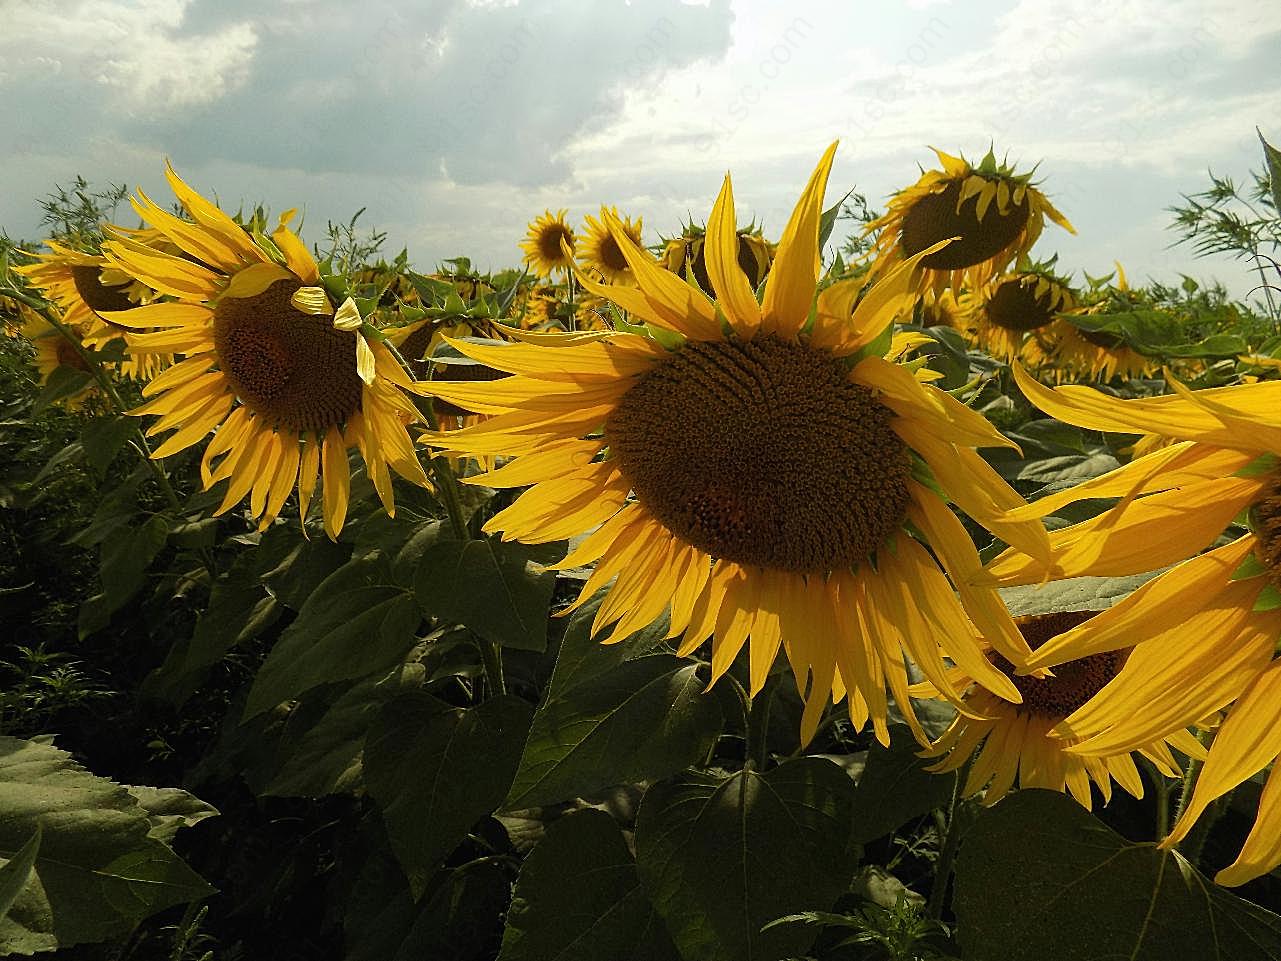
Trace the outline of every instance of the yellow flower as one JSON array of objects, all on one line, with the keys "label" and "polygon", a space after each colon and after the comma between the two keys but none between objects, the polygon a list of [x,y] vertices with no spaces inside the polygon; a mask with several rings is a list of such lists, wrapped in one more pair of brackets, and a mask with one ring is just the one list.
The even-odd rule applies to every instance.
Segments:
[{"label": "yellow flower", "polygon": [[[1056,731],[1077,741],[1068,749],[1089,757],[1129,750],[1232,705],[1214,740],[1191,801],[1165,844],[1180,841],[1208,804],[1281,757],[1281,660],[1274,658],[1281,631],[1281,422],[1281,380],[1191,392],[1172,380],[1173,395],[1120,401],[1083,386],[1046,389],[1016,368],[1018,383],[1030,400],[1060,420],[1100,430],[1161,435],[1179,440],[1114,471],[1011,513],[1014,518],[1041,516],[1079,499],[1120,497],[1118,505],[1096,518],[1051,533],[1056,559],[1049,565],[1009,550],[992,563],[989,573],[1010,584],[1081,574],[1124,575],[1177,564],[1110,609],[1039,648],[1028,663],[1040,667],[1134,645],[1126,667],[1106,689],[1068,717]],[[1215,876],[1219,884],[1240,885],[1281,863],[1281,767],[1276,764],[1263,792],[1256,822],[1236,862]],[[1202,554],[1237,517],[1249,517],[1250,533]]]},{"label": "yellow flower", "polygon": [[1011,363],[1022,353],[1027,335],[1048,327],[1060,313],[1075,306],[1074,294],[1065,282],[1045,270],[1034,268],[996,277],[974,294],[964,295],[961,300],[967,332],[975,344],[992,357]]},{"label": "yellow flower", "polygon": [[[23,321],[21,334],[29,340],[35,349],[34,364],[39,375],[39,384],[43,386],[48,383],[50,376],[61,367],[87,372],[92,370],[66,336],[37,313],[24,305],[19,304],[19,315]],[[75,393],[61,399],[60,403],[72,410],[80,409],[98,389],[94,384],[90,383]],[[74,335],[74,328],[69,327],[68,332]]]},{"label": "yellow flower", "polygon": [[364,344],[350,306],[336,312],[325,296],[315,261],[287,224],[294,212],[287,212],[270,238],[271,251],[256,241],[222,211],[195,192],[167,166],[168,181],[193,221],[171,216],[139,191],[137,210],[189,258],[168,254],[123,236],[103,246],[108,262],[173,300],[110,315],[115,322],[158,331],[135,336],[135,351],[169,351],[187,358],[149,382],[142,393],[152,399],[131,413],[160,416],[146,433],[176,430],[152,455],[162,458],[200,443],[213,431],[200,465],[206,488],[228,480],[226,495],[216,513],[224,513],[249,496],[249,515],[267,526],[296,487],[304,520],[317,483],[322,481],[323,524],[330,537],[336,537],[344,524],[349,496],[348,448],[359,447],[370,478],[389,514],[395,511],[389,468],[416,484],[429,485],[405,426],[419,416],[408,394],[411,383],[383,343]]},{"label": "yellow flower", "polygon": [[1006,165],[997,163],[991,151],[978,166],[934,149],[942,168],[925,171],[916,183],[891,198],[886,213],[866,226],[867,233],[875,233],[873,274],[878,276],[903,261],[951,237],[958,240],[922,258],[921,286],[939,291],[948,286],[956,289],[980,287],[1031,250],[1042,230],[1046,216],[1073,234],[1075,229],[1031,182],[1031,172],[1019,174]]},{"label": "yellow flower", "polygon": [[[100,348],[118,337],[131,344],[136,331],[107,319],[109,314],[132,309],[155,299],[156,292],[109,263],[103,256],[85,253],[50,240],[46,242],[52,253],[37,255],[37,263],[13,268],[16,272],[25,275],[31,284],[57,306],[66,322],[76,328],[87,347]],[[172,356],[149,354],[127,359],[120,364],[121,373],[130,378],[149,379],[172,362]]]},{"label": "yellow flower", "polygon": [[[497,487],[530,487],[484,528],[525,542],[550,542],[591,531],[560,566],[597,564],[574,607],[614,580],[592,627],[619,640],[670,611],[670,632],[687,654],[712,637],[711,677],[721,677],[750,638],[750,687],[759,692],[782,645],[806,700],[801,739],[811,738],[828,701],[846,696],[856,724],[871,720],[878,737],[887,740],[887,685],[922,740],[925,734],[907,704],[906,656],[947,692],[945,655],[1006,698],[1017,699],[1017,689],[983,657],[961,604],[1002,653],[1021,661],[1027,647],[994,590],[968,585],[981,572],[974,544],[935,483],[969,516],[1033,553],[1045,552],[1040,524],[1003,525],[996,516],[1021,501],[973,449],[1007,442],[978,414],[881,356],[893,318],[912,309],[910,260],[854,304],[862,283],[841,282],[816,293],[819,271],[818,228],[834,144],[820,161],[785,230],[760,303],[740,268],[732,191],[728,176],[710,216],[706,241],[706,267],[717,301],[660,266],[611,215],[604,218],[637,279],[637,286],[603,286],[583,276],[584,287],[624,310],[643,332],[517,333],[522,343],[502,346],[454,342],[465,355],[516,376],[491,385],[431,382],[427,393],[493,417],[476,427],[429,437],[429,443],[456,454],[511,456],[502,468],[467,480]],[[950,571],[962,594],[959,603],[943,572]]]},{"label": "yellow flower", "polygon": [[[586,219],[586,233],[578,252],[577,259],[582,266],[598,272],[607,284],[633,284],[634,279],[625,257],[609,230],[602,221],[587,214]],[[641,247],[642,218],[637,218],[634,223],[630,218],[619,218],[615,209],[611,207],[608,212],[621,226],[633,245]],[[602,207],[602,218],[606,209]]]},{"label": "yellow flower", "polygon": [[1065,316],[1032,333],[1024,347],[1021,359],[1043,379],[1059,383],[1066,381],[1090,380],[1108,382],[1115,378],[1127,379],[1152,376],[1157,366],[1154,360],[1130,348],[1122,338],[1104,331],[1088,331],[1073,324],[1070,317],[1089,314],[1090,308],[1067,311]]},{"label": "yellow flower", "polygon": [[[566,210],[562,209],[554,217],[549,209],[529,224],[526,240],[519,245],[525,251],[523,259],[539,276],[550,276],[557,270],[569,270],[573,263],[572,251],[575,244],[575,235],[565,219]],[[564,253],[563,245],[568,245],[571,254]]]},{"label": "yellow flower", "polygon": [[968,319],[951,288],[939,292],[927,291],[918,304],[917,311],[917,322],[924,327],[938,326],[947,327],[962,331],[967,329]]},{"label": "yellow flower", "polygon": [[[1009,703],[976,686],[965,696],[965,704],[972,716],[960,713],[928,753],[941,759],[931,770],[945,773],[963,768],[973,757],[962,791],[967,797],[985,790],[984,804],[995,804],[1014,786],[1067,792],[1089,810],[1092,805],[1091,780],[1099,787],[1105,803],[1110,802],[1113,779],[1136,799],[1143,796],[1143,784],[1130,750],[1097,756],[1083,756],[1065,751],[1074,741],[1051,736],[1050,731],[1114,679],[1125,662],[1128,651],[1118,650],[1088,656],[1061,664],[1051,676],[1011,676],[1022,697],[1022,704]],[[1014,620],[1034,651],[1062,632],[1087,622],[1096,614],[1090,610],[1021,616]],[[1186,729],[1167,737],[1158,737],[1134,749],[1168,776],[1179,777],[1179,766],[1169,747],[1202,759],[1205,750]],[[1011,674],[1015,666],[993,651],[988,655],[1001,670]],[[918,685],[914,693],[932,693],[929,685]],[[963,687],[970,679],[958,671],[957,683]]]}]

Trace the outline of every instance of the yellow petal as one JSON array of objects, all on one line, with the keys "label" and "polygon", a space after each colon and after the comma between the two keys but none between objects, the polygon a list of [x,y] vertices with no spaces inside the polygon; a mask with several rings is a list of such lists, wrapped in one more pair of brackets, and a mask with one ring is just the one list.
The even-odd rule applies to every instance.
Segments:
[{"label": "yellow petal", "polygon": [[820,266],[818,239],[824,194],[837,145],[834,141],[826,150],[812,174],[783,232],[766,284],[761,307],[763,332],[775,332],[786,338],[795,337],[807,321],[814,300]]},{"label": "yellow petal", "polygon": [[735,330],[749,338],[761,325],[761,310],[749,281],[738,264],[738,239],[731,180],[727,173],[708,222],[703,249],[708,277],[721,307]]}]

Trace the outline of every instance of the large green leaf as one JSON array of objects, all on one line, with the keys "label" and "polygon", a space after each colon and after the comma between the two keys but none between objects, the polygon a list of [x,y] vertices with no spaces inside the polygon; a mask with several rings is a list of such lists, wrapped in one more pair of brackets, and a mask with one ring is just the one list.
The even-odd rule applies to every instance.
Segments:
[{"label": "large green leaf", "polygon": [[1085,576],[1052,581],[1043,584],[1001,588],[999,590],[1008,608],[1015,616],[1070,611],[1092,611],[1105,610],[1126,597],[1144,583],[1157,575],[1160,571],[1120,577],[1101,577]]},{"label": "large green leaf", "polygon": [[760,931],[770,920],[808,910],[829,910],[849,883],[856,865],[851,849],[854,783],[839,767],[821,758],[797,758],[763,774],[749,769],[724,779],[695,772],[653,785],[642,800],[636,831],[637,868],[651,900],[686,961],[772,961],[804,952],[815,934],[789,925]]},{"label": "large green leaf", "polygon": [[1262,132],[1256,128],[1263,149],[1273,205],[1278,214],[1281,215],[1281,151],[1269,143],[1263,136]]},{"label": "large green leaf", "polygon": [[964,837],[957,863],[955,907],[961,941],[967,961],[1097,961],[1104,958],[1156,961],[1185,958],[1200,961],[1235,961],[1281,957],[1281,918],[1210,883],[1176,853],[1159,851],[1153,844],[1130,844],[1069,798],[1055,791],[1019,791],[983,814]]},{"label": "large green leaf", "polygon": [[147,811],[125,787],[89,774],[71,761],[69,754],[49,745],[0,736],[0,858],[16,861],[38,828],[43,832],[32,870],[0,923],[0,954],[29,954],[108,938],[129,932],[142,918],[169,906],[205,897],[214,892],[166,844],[152,835],[153,825]]},{"label": "large green leaf", "polygon": [[678,958],[669,936],[641,886],[634,861],[618,825],[604,811],[586,810],[557,820],[523,863],[508,915],[499,961],[665,961]]},{"label": "large green leaf", "polygon": [[0,866],[0,923],[4,920],[14,902],[26,887],[31,879],[39,849],[42,831],[38,822],[28,841],[15,853]]},{"label": "large green leaf", "polygon": [[191,638],[178,641],[169,649],[163,664],[145,679],[141,689],[144,693],[179,707],[194,694],[208,670],[235,647],[250,640],[272,625],[282,613],[282,605],[263,587],[254,554],[246,553],[239,558],[225,576],[212,586],[207,609],[201,614]]},{"label": "large green leaf", "polygon": [[949,803],[954,778],[930,773],[924,769],[929,762],[918,756],[919,747],[906,726],[894,724],[891,728],[891,742],[888,748],[875,743],[867,753],[867,759],[855,790],[852,838],[856,842],[865,843],[887,834],[909,820]]},{"label": "large green leaf", "polygon": [[513,695],[496,696],[470,709],[456,709],[423,692],[406,692],[385,704],[369,732],[364,753],[364,775],[369,792],[379,804],[393,848],[417,899],[442,859],[460,843],[477,821],[494,811],[506,795],[519,758],[521,743],[530,723],[531,706]]},{"label": "large green leaf", "polygon": [[322,684],[355,679],[390,670],[414,644],[421,617],[411,593],[388,583],[387,564],[376,555],[351,561],[323,580],[303,605],[296,620],[285,630],[258,672],[248,696],[244,717],[250,718]]},{"label": "large green leaf", "polygon": [[620,644],[602,645],[590,636],[590,626],[600,601],[595,600],[576,613],[566,631],[548,689],[535,715],[506,808],[520,809],[558,802],[622,783],[661,778],[682,769],[705,755],[723,726],[718,699],[702,693],[706,682],[698,676],[698,663],[666,654],[645,653],[659,643],[667,627],[661,622]]},{"label": "large green leaf", "polygon": [[555,572],[544,567],[564,556],[564,543],[529,545],[492,539],[466,541],[439,539],[423,550],[413,585],[419,602],[427,615],[466,625],[481,637],[508,647],[542,652],[546,647],[548,610],[555,582]]},{"label": "large green leaf", "polygon": [[153,515],[140,525],[110,538],[102,543],[100,563],[101,592],[88,598],[81,606],[78,622],[79,633],[82,638],[107,626],[113,614],[132,598],[143,587],[147,569],[166,542],[170,526],[170,519],[164,515]]}]

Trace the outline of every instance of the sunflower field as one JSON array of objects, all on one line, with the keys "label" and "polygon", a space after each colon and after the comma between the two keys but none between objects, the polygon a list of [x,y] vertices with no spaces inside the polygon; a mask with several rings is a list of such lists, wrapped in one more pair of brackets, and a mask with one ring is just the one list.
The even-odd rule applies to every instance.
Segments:
[{"label": "sunflower field", "polygon": [[1053,187],[990,152],[977,162],[944,153],[879,211],[827,184],[836,144],[824,151],[780,234],[741,220],[729,175],[703,216],[663,229],[607,205],[580,224],[553,210],[532,214],[520,267],[481,273],[463,256],[421,272],[351,220],[305,242],[294,209],[225,211],[167,166],[171,198],[78,182],[47,198],[48,238],[0,242],[0,610],[0,955],[151,961],[498,959],[505,961],[1281,959],[1281,640],[1281,154],[1266,143],[1244,217],[1226,180],[1176,206],[1175,230],[1200,250],[1234,251],[1258,282],[1249,305],[1186,277],[1176,286],[1076,275],[1046,250],[1072,223],[1052,202]]}]

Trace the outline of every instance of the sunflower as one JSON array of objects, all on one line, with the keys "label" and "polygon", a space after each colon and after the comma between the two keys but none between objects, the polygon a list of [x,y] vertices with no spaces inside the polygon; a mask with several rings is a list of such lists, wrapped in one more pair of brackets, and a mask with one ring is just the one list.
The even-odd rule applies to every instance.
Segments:
[{"label": "sunflower", "polygon": [[[1016,368],[1016,376],[1029,399],[1060,420],[1100,430],[1155,434],[1178,440],[1110,473],[1016,511],[1014,517],[1041,515],[1083,498],[1121,497],[1117,506],[1096,518],[1051,533],[1056,559],[1049,565],[1009,550],[992,563],[989,573],[1009,584],[1080,574],[1123,575],[1174,565],[1114,607],[1039,648],[1029,663],[1040,668],[1134,644],[1129,662],[1110,686],[1067,718],[1055,731],[1078,741],[1069,750],[1091,756],[1127,750],[1232,705],[1215,738],[1190,803],[1165,844],[1180,841],[1208,804],[1281,757],[1281,661],[1274,657],[1281,634],[1281,410],[1281,380],[1191,392],[1172,379],[1173,395],[1122,401],[1085,387],[1046,389]],[[1281,865],[1281,766],[1275,764],[1262,795],[1258,817],[1237,861],[1215,877],[1220,884],[1238,885]],[[1237,517],[1248,517],[1249,533],[1202,554]]]},{"label": "sunflower", "polygon": [[[438,348],[446,344],[446,338],[481,337],[494,337],[495,331],[488,329],[478,330],[474,324],[463,321],[452,323],[447,319],[428,318],[386,332],[386,341],[397,348],[417,380],[426,381],[437,375],[439,367],[434,370],[430,359],[437,355]],[[470,382],[485,382],[505,378],[508,374],[482,364],[470,363],[443,364],[448,378]],[[442,416],[475,419],[471,412],[438,398],[434,404],[435,413]]]},{"label": "sunflower", "polygon": [[[944,655],[1002,696],[1018,700],[1017,688],[984,658],[960,604],[1002,652],[1020,662],[1028,648],[994,590],[969,586],[982,573],[971,537],[936,488],[946,489],[959,507],[1007,541],[1044,556],[1046,541],[1040,523],[1004,525],[997,516],[1020,501],[973,449],[1007,442],[981,416],[872,350],[897,314],[911,310],[913,261],[906,262],[854,306],[862,281],[834,283],[815,295],[819,272],[818,227],[834,143],[818,165],[787,226],[760,303],[739,267],[732,189],[728,176],[711,214],[704,251],[716,301],[663,268],[608,214],[603,218],[637,278],[637,287],[603,286],[583,276],[586,289],[613,302],[641,326],[625,332],[525,333],[512,346],[453,342],[465,355],[516,376],[492,385],[431,381],[423,391],[492,417],[476,427],[426,437],[429,444],[457,454],[511,456],[501,468],[467,480],[497,487],[530,487],[484,528],[524,542],[549,542],[592,531],[560,564],[561,568],[597,563],[572,610],[613,580],[592,627],[618,641],[670,611],[670,633],[687,655],[712,637],[711,678],[721,677],[750,638],[750,687],[760,691],[781,644],[806,699],[801,739],[812,737],[828,699],[846,695],[856,724],[870,718],[879,739],[887,740],[887,684],[922,741],[926,735],[908,707],[906,657],[948,694]],[[961,592],[959,603],[942,571],[951,573]]]},{"label": "sunflower", "polygon": [[945,289],[940,292],[927,291],[917,304],[917,323],[923,327],[943,326],[962,331],[967,329],[967,316],[951,289]]},{"label": "sunflower", "polygon": [[0,334],[14,338],[20,334],[23,323],[23,305],[12,298],[5,296],[0,296]]},{"label": "sunflower", "polygon": [[960,238],[921,259],[921,286],[939,291],[948,286],[958,289],[980,287],[1030,251],[1041,233],[1046,216],[1073,234],[1074,228],[1031,181],[1033,171],[1018,173],[1005,163],[998,164],[991,150],[977,166],[933,148],[942,168],[924,171],[916,183],[893,196],[884,215],[866,224],[865,233],[875,233],[873,275],[880,274],[948,238]]},{"label": "sunflower", "polygon": [[1030,265],[1014,273],[995,277],[975,293],[964,295],[961,302],[967,318],[966,327],[973,342],[990,356],[1009,363],[1021,355],[1028,333],[1037,332],[1051,325],[1059,314],[1075,306],[1074,294],[1066,281],[1054,275],[1047,265]]},{"label": "sunflower", "polygon": [[[576,259],[582,266],[598,273],[607,284],[634,284],[634,278],[626,260],[606,225],[589,214],[585,219],[587,229]],[[634,223],[630,218],[619,218],[615,208],[611,207],[608,212],[620,225],[635,246],[641,246],[642,218],[637,218]],[[602,206],[602,218],[606,210]]]},{"label": "sunflower", "polygon": [[572,254],[565,254],[562,245],[567,245],[572,253],[575,243],[574,232],[565,219],[567,211],[563,209],[553,216],[549,209],[529,224],[526,238],[520,245],[525,252],[523,259],[539,276],[549,277],[557,270],[569,271],[573,264]]},{"label": "sunflower", "polygon": [[[683,277],[691,274],[701,290],[711,297],[715,296],[713,286],[708,276],[705,258],[705,228],[689,223],[684,229],[681,235],[665,242],[660,263],[662,267]],[[753,224],[736,229],[736,262],[754,291],[763,283],[773,262],[777,247],[764,238],[760,229]]]},{"label": "sunflower", "polygon": [[[20,303],[19,314],[23,322],[20,334],[30,341],[35,349],[34,364],[38,373],[40,386],[45,386],[55,371],[63,367],[89,373],[91,368],[65,335],[33,310]],[[71,395],[62,398],[60,402],[70,410],[80,409],[98,389],[93,383],[87,383],[83,388]],[[74,328],[68,327],[68,334],[75,336]]]},{"label": "sunflower", "polygon": [[[1014,676],[1015,666],[995,651],[988,658],[1010,676],[1022,696],[1021,704],[1012,704],[979,687],[972,687],[964,701],[974,716],[959,714],[926,755],[943,758],[929,770],[940,772],[956,771],[973,758],[962,792],[968,797],[986,789],[984,804],[995,804],[1018,782],[1020,787],[1066,791],[1088,810],[1092,807],[1091,780],[1099,787],[1105,803],[1110,801],[1112,780],[1137,799],[1143,796],[1143,785],[1130,750],[1089,758],[1064,751],[1074,742],[1050,736],[1049,731],[1108,684],[1118,674],[1129,652],[1121,649],[1066,662],[1046,676]],[[1074,611],[1020,616],[1014,621],[1033,650],[1065,631],[1091,620],[1096,611]],[[1135,749],[1169,777],[1180,776],[1179,764],[1169,750],[1171,746],[1193,757],[1204,758],[1204,748],[1186,729],[1167,738],[1159,737]],[[929,685],[918,685],[913,693],[931,693]],[[962,688],[971,680],[963,675],[954,678]]]},{"label": "sunflower", "polygon": [[[136,333],[132,328],[108,320],[104,314],[132,309],[155,299],[156,292],[107,262],[105,257],[76,250],[49,239],[46,244],[52,252],[38,255],[35,263],[13,268],[17,272],[24,275],[32,285],[57,306],[66,322],[76,328],[87,347],[100,348],[118,337],[130,345]],[[149,354],[124,360],[120,365],[121,373],[128,377],[149,379],[172,362],[172,356]]]},{"label": "sunflower", "polygon": [[145,385],[143,396],[153,398],[132,413],[161,415],[146,433],[176,430],[152,455],[161,458],[198,444],[213,430],[201,464],[206,489],[223,480],[230,481],[219,514],[250,497],[250,515],[264,527],[272,522],[295,486],[303,519],[318,481],[322,480],[323,520],[328,535],[335,538],[343,526],[349,497],[349,447],[359,447],[369,476],[389,515],[395,509],[389,468],[415,484],[429,485],[405,426],[419,416],[406,391],[412,384],[383,343],[367,343],[359,331],[360,319],[351,300],[335,311],[321,288],[317,264],[287,224],[294,211],[287,211],[270,238],[270,251],[166,167],[167,178],[192,222],[168,214],[139,191],[136,209],[193,260],[165,253],[121,236],[103,246],[110,264],[174,300],[109,314],[108,319],[159,331],[136,336],[134,351],[172,351],[186,358]]}]

